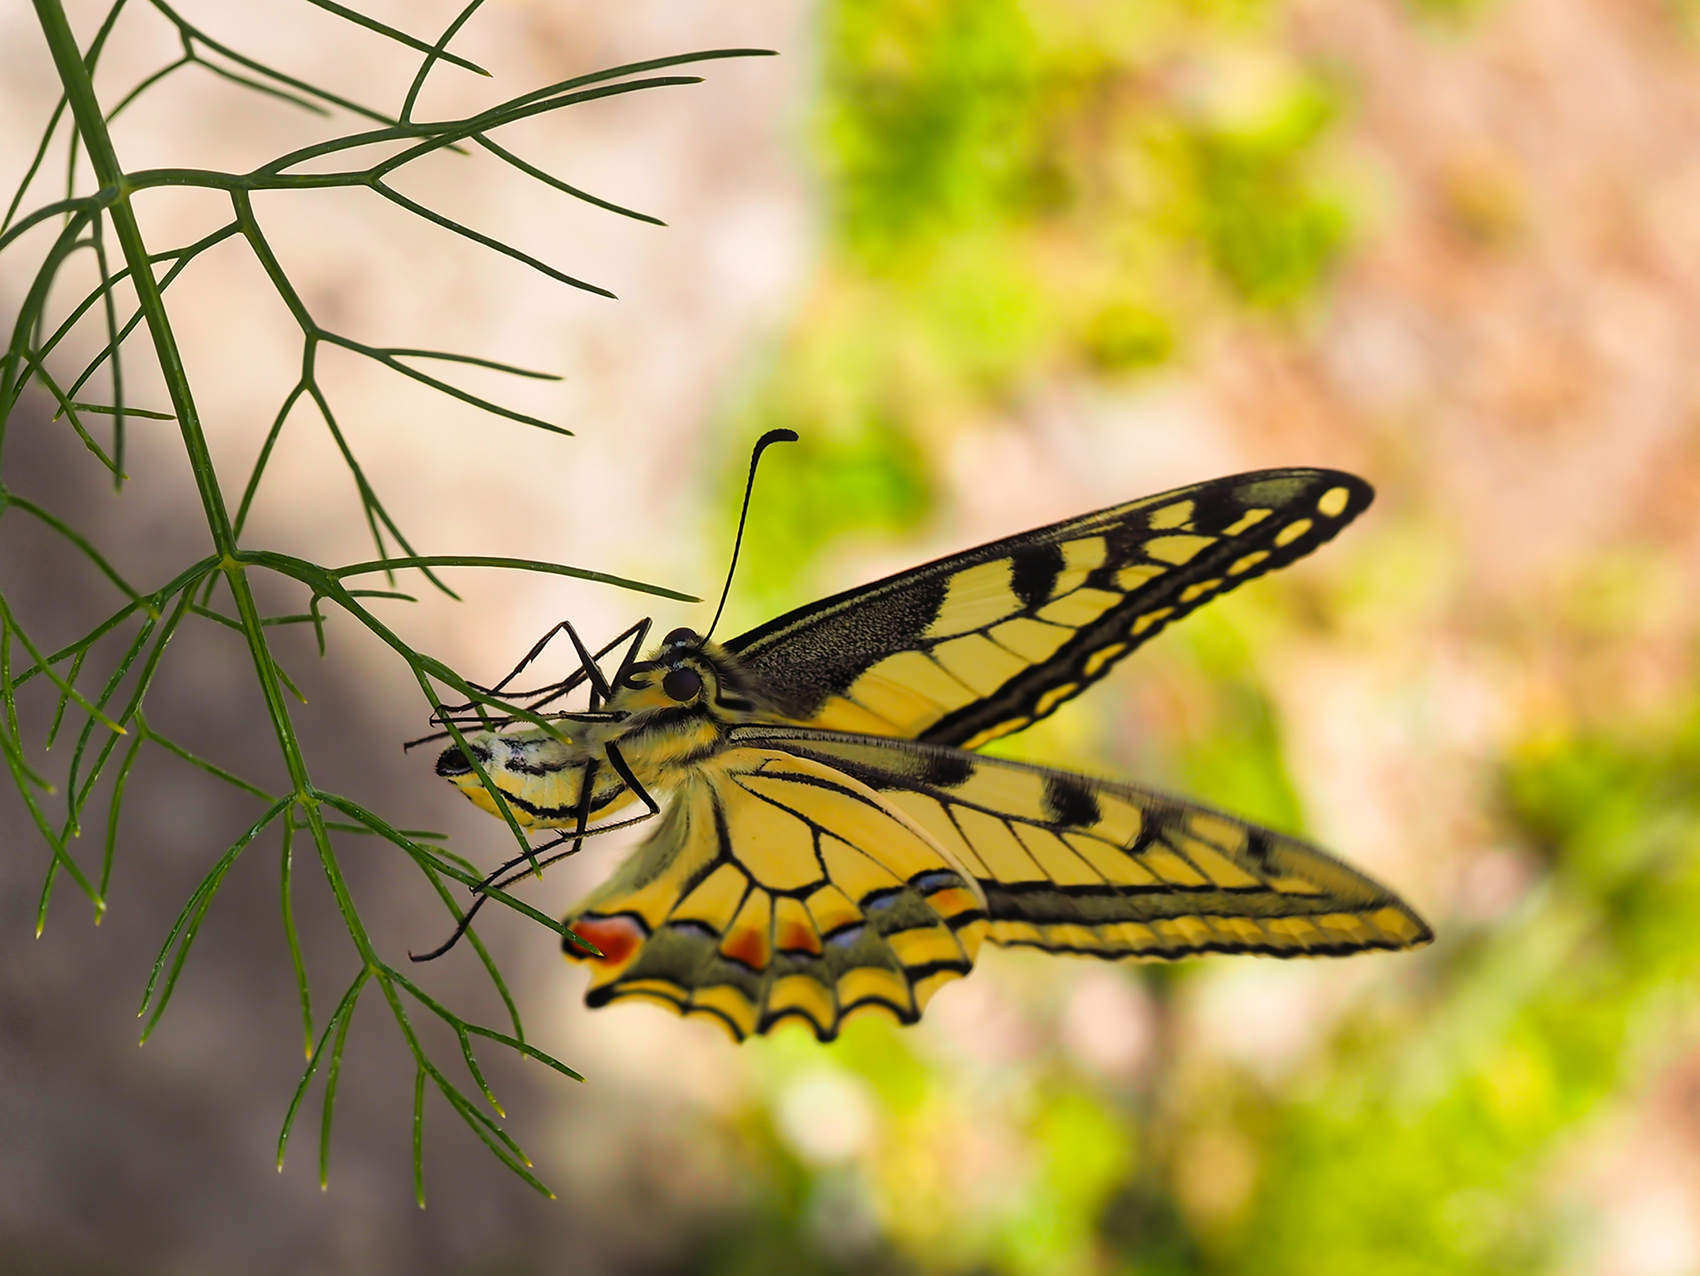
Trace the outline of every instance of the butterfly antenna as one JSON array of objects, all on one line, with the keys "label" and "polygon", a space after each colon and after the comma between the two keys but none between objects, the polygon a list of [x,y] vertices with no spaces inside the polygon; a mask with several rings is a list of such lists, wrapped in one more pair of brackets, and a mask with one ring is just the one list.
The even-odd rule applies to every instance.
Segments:
[{"label": "butterfly antenna", "polygon": [[705,644],[717,625],[728,598],[745,527],[759,461],[764,450],[770,445],[781,442],[797,442],[799,437],[794,430],[782,428],[768,431],[759,438],[754,447],[733,551],[724,589],[713,619],[702,640]]}]

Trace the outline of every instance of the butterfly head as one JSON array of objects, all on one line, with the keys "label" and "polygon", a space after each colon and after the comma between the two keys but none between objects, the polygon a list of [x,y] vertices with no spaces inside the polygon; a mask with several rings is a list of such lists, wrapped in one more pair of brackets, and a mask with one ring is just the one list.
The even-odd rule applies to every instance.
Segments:
[{"label": "butterfly head", "polygon": [[681,716],[733,721],[756,707],[730,654],[692,629],[682,627],[670,631],[649,658],[632,666],[610,707],[623,715],[625,732],[655,720],[678,722]]},{"label": "butterfly head", "polygon": [[[712,697],[713,686],[717,682],[715,662],[705,650],[706,640],[691,628],[681,627],[669,632],[649,659],[632,666],[624,683],[627,693],[635,692],[644,707],[656,709],[676,708],[705,702]],[[619,707],[629,712],[638,706],[630,703],[634,697],[628,694]]]},{"label": "butterfly head", "polygon": [[698,664],[692,657],[700,657],[705,640],[689,627],[680,627],[669,632],[664,639],[656,662],[664,671],[661,680],[662,693],[676,703],[689,703],[697,699],[703,690],[704,680]]}]

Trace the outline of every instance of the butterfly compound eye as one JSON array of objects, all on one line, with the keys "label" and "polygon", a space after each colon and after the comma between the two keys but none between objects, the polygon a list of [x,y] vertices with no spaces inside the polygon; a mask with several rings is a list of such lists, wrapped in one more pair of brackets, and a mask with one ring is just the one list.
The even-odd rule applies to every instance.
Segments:
[{"label": "butterfly compound eye", "polygon": [[669,632],[663,640],[663,648],[688,647],[696,647],[701,645],[701,639],[695,631],[687,627],[680,627]]},{"label": "butterfly compound eye", "polygon": [[663,680],[663,690],[673,700],[681,702],[688,701],[697,695],[702,686],[702,679],[698,673],[688,668],[679,668],[669,672]]},{"label": "butterfly compound eye", "polygon": [[451,746],[440,753],[435,766],[436,774],[441,777],[452,778],[470,773],[473,769],[464,752],[457,746]]}]

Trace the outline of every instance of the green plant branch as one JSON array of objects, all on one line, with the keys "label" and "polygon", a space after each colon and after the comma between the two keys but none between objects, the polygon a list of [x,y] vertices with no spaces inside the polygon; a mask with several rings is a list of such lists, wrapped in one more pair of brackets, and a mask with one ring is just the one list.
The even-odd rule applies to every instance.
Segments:
[{"label": "green plant branch", "polygon": [[[377,957],[351,896],[323,824],[318,795],[312,795],[301,803],[324,871],[348,931],[367,968],[373,972],[417,1065],[426,1070],[450,1103],[492,1152],[538,1191],[553,1196],[529,1170],[529,1162],[513,1140],[475,1109],[430,1061],[397,994],[393,981],[395,975]],[[340,1029],[338,1043],[333,1052],[332,1069],[339,1065],[342,1043]]]},{"label": "green plant branch", "polygon": [[370,346],[316,327],[313,334],[316,339],[365,356],[402,375],[452,398],[500,417],[570,438],[574,431],[533,416],[507,408],[407,366],[398,360],[398,353],[477,365],[524,377],[557,381],[562,379],[559,375],[519,370],[484,359],[425,351],[390,351]]},{"label": "green plant branch", "polygon": [[[324,330],[316,323],[272,250],[256,218],[247,192],[232,192],[235,220],[303,334],[302,371],[299,379],[284,400],[258,456],[240,502],[235,527],[239,532],[245,521],[271,455],[290,412],[303,393],[312,399],[356,482],[368,526],[381,554],[384,550],[377,524],[379,520],[410,554],[413,550],[372,489],[344,436],[316,376],[317,353],[320,342],[329,342],[368,356],[410,378],[487,411],[555,432],[567,433],[559,427],[500,406],[439,381],[377,351]],[[459,597],[427,570],[427,579],[451,597]]]},{"label": "green plant branch", "polygon": [[229,82],[300,108],[313,114],[328,118],[333,114],[330,110],[303,96],[233,71],[201,57],[197,54],[189,59],[195,64],[203,67],[214,75]]},{"label": "green plant branch", "polygon": [[323,1056],[327,1044],[340,1023],[350,1016],[360,992],[373,972],[369,966],[362,966],[329,1018],[317,1045],[310,1052],[306,1067],[286,1111],[277,1146],[277,1169],[282,1172],[287,1144],[296,1113]]},{"label": "green plant branch", "polygon": [[443,858],[447,853],[420,844],[348,798],[321,790],[317,795],[322,802],[366,825],[370,830],[404,851],[422,868],[443,874],[469,887],[480,887],[480,893],[543,926],[559,936],[566,936],[569,930],[563,923],[504,891],[494,887],[482,887],[483,875]]},{"label": "green plant branch", "polygon": [[102,868],[99,884],[98,910],[103,915],[105,911],[111,874],[115,856],[118,827],[130,772],[146,738],[138,733],[131,742],[115,778],[112,796],[109,802],[106,835],[103,847]]},{"label": "green plant branch", "polygon": [[[497,966],[474,928],[469,927],[464,934],[478,956],[510,1016],[516,1038],[523,1041],[525,1035],[520,1013]],[[422,863],[421,867],[458,926],[465,916],[433,867]],[[476,871],[470,862],[444,848],[440,853],[455,862],[469,875],[476,875]]]},{"label": "green plant branch", "polygon": [[[77,547],[113,585],[135,602],[142,602],[142,597],[91,543],[88,539],[64,521],[27,498],[8,493],[0,497],[0,510],[15,508],[35,518]],[[20,682],[30,677],[27,673],[20,676]]]},{"label": "green plant branch", "polygon": [[194,52],[186,47],[185,54],[146,76],[133,87],[106,115],[107,124],[111,124],[135,101],[153,87],[181,68],[199,61]]},{"label": "green plant branch", "polygon": [[552,189],[609,212],[659,227],[666,227],[667,223],[651,215],[634,210],[601,198],[572,185],[533,165],[509,151],[481,133],[474,137],[480,146],[506,163]]},{"label": "green plant branch", "polygon": [[[34,786],[50,794],[55,791],[53,786],[46,778],[22,763],[23,747],[20,716],[17,709],[14,684],[8,676],[0,685],[0,704],[5,710],[5,738],[16,750],[23,772]],[[11,632],[9,626],[0,626],[0,674],[9,673],[11,656]]]},{"label": "green plant branch", "polygon": [[19,641],[34,659],[37,667],[42,668],[48,678],[60,691],[62,695],[72,699],[89,714],[91,719],[119,735],[125,734],[125,728],[119,723],[110,718],[95,705],[90,702],[67,681],[61,678],[53,671],[22,627],[18,625],[7,602],[0,595],[0,624],[8,634],[16,634]]},{"label": "green plant branch", "polygon": [[109,347],[111,352],[109,386],[112,398],[113,432],[113,469],[115,486],[121,486],[124,474],[125,430],[124,385],[120,344],[110,271],[105,251],[102,230],[103,219],[97,215],[92,221],[92,247],[96,258],[104,301],[103,308]]},{"label": "green plant branch", "polygon": [[[50,751],[58,735],[67,708],[72,701],[68,689],[62,690],[57,702],[54,716],[49,728],[44,745],[44,751]],[[87,652],[79,652],[73,661],[66,680],[69,685],[74,686],[80,674]]]},{"label": "green plant branch", "polygon": [[286,419],[307,388],[305,380],[298,380],[284,398],[263,441],[242,494],[233,528],[234,532],[240,536],[273,451],[282,431]]},{"label": "green plant branch", "polygon": [[461,566],[520,570],[559,575],[608,585],[684,603],[701,603],[700,597],[611,574],[544,561],[490,556],[466,555],[436,555],[430,556],[374,560],[327,570],[329,575],[338,580],[351,576],[382,571],[387,572],[412,567]]},{"label": "green plant branch", "polygon": [[[150,258],[150,262],[174,261],[173,267],[159,280],[161,291],[168,289],[185,267],[203,252],[240,231],[239,225],[233,221],[190,245],[154,254]],[[116,340],[101,350],[70,385],[67,392],[74,395],[112,353],[113,349],[131,334],[143,318],[138,308],[118,331]],[[107,289],[97,289],[86,296],[43,344],[39,352],[43,358],[51,353],[87,311],[100,300]],[[113,286],[127,279],[130,271],[126,268],[113,273],[111,281]]]},{"label": "green plant branch", "polygon": [[[223,880],[240,855],[267,827],[290,807],[293,799],[287,796],[278,799],[228,848],[193,892],[171,928],[156,958],[146,984],[138,1016],[146,1015],[151,1002],[153,1010],[142,1030],[140,1043],[145,1044],[170,1001],[182,969],[207,911]],[[153,996],[161,973],[174,945],[178,949],[157,999]]]},{"label": "green plant branch", "polygon": [[281,912],[301,1007],[304,1033],[304,1052],[310,1060],[313,1052],[313,1034],[310,984],[294,916],[291,886],[295,824],[293,810],[283,825],[281,845],[280,888]]},{"label": "green plant branch", "polygon": [[[475,146],[556,192],[644,222],[659,220],[581,191],[489,139],[490,130],[577,104],[699,80],[694,76],[650,74],[685,63],[766,53],[761,50],[715,50],[611,68],[518,95],[465,119],[420,123],[410,118],[432,68],[440,61],[485,73],[446,47],[479,5],[468,3],[432,46],[332,0],[312,0],[320,9],[424,56],[395,119],[259,63],[214,40],[161,0],[149,3],[175,29],[183,55],[146,76],[104,113],[94,89],[92,67],[124,4],[113,5],[87,55],[80,53],[60,0],[31,0],[63,92],[0,228],[0,251],[54,217],[62,222],[43,253],[0,357],[0,448],[11,413],[34,381],[102,463],[121,478],[129,419],[175,420],[209,536],[211,552],[160,589],[143,595],[75,527],[0,487],[0,518],[15,507],[59,535],[126,596],[123,604],[73,642],[45,656],[0,595],[0,752],[50,850],[38,912],[38,934],[62,868],[95,904],[97,923],[107,904],[126,792],[146,741],[266,806],[257,819],[222,851],[179,912],[149,973],[141,1004],[144,1041],[162,1021],[209,909],[244,851],[280,818],[279,905],[301,1007],[306,1068],[279,1133],[279,1164],[307,1086],[322,1072],[321,1182],[326,1172],[341,1062],[361,990],[374,978],[415,1063],[414,1125],[415,1191],[422,1203],[424,1095],[427,1078],[492,1153],[539,1191],[547,1193],[521,1148],[430,1056],[410,1014],[420,1006],[452,1030],[474,1088],[499,1116],[505,1115],[482,1070],[472,1038],[481,1037],[576,1078],[567,1066],[526,1043],[518,1005],[478,933],[468,937],[513,1025],[513,1035],[463,1019],[381,960],[374,948],[332,843],[332,832],[377,835],[409,856],[456,922],[465,916],[448,883],[470,887],[557,934],[570,935],[565,925],[483,880],[467,861],[314,784],[284,697],[301,694],[271,651],[267,629],[310,622],[324,651],[323,602],[332,602],[404,660],[453,740],[466,741],[438,694],[444,687],[479,708],[559,734],[555,721],[474,687],[445,664],[410,647],[366,608],[370,598],[411,599],[397,589],[351,589],[352,577],[413,569],[444,590],[437,568],[498,567],[567,576],[692,602],[692,596],[601,572],[533,560],[418,554],[380,501],[317,378],[319,349],[328,345],[362,356],[435,391],[506,419],[565,434],[563,428],[454,386],[407,361],[433,360],[535,379],[559,378],[492,359],[415,347],[369,345],[318,326],[272,252],[251,203],[252,192],[364,187],[414,216],[573,287],[612,295],[415,201],[388,184],[408,164],[446,149],[465,155]],[[241,234],[302,331],[302,372],[270,423],[232,520],[165,302],[165,292],[204,252]],[[107,126],[142,96],[190,64],[308,110],[341,109],[375,125],[295,150],[245,175],[181,167],[125,172]],[[156,730],[143,708],[168,646],[188,616],[242,633],[287,780],[275,794]],[[239,539],[286,424],[303,395],[313,402],[350,472],[378,557],[332,570],[274,551],[242,549]],[[293,903],[298,831],[308,836],[360,966],[316,1040],[311,988]],[[232,201],[233,220],[191,244],[151,253],[133,207],[139,193],[169,185],[221,191]],[[75,737],[66,771],[64,824],[53,828],[35,792],[54,788],[30,766],[15,690],[39,675],[53,685],[49,748],[64,730]],[[125,343],[143,326],[169,397],[169,414],[127,403]],[[98,886],[67,851],[101,782],[110,778]],[[99,304],[103,344],[65,389],[47,361]],[[68,112],[67,198],[20,213]],[[47,300],[73,252],[92,250],[99,282],[52,324]],[[252,590],[256,569],[294,580],[308,591],[308,611],[262,616]],[[366,168],[326,174],[287,171],[304,163],[373,145],[391,152]],[[112,420],[110,454],[93,439],[84,413]],[[524,831],[491,785],[512,834],[534,856]],[[104,369],[111,393],[81,392]],[[91,661],[96,645],[120,632],[125,640]],[[220,581],[230,590],[230,608],[211,606]],[[14,676],[13,640],[32,663]],[[94,191],[78,196],[76,187],[92,169]],[[135,307],[119,307],[117,292],[126,283]]]},{"label": "green plant branch", "polygon": [[[555,382],[564,380],[563,375],[529,369],[484,358],[451,352],[399,347],[367,347],[338,336],[338,342],[376,357],[395,358],[420,358],[459,363],[488,369],[523,378]],[[332,334],[322,333],[329,340]],[[565,435],[572,432],[561,430]]]},{"label": "green plant branch", "polygon": [[198,43],[232,62],[268,79],[297,90],[321,101],[367,119],[383,123],[391,122],[384,114],[277,71],[239,53],[209,36],[179,15],[162,0],[148,0],[152,7],[176,27],[184,40]]},{"label": "green plant branch", "polygon": [[75,248],[81,229],[92,214],[84,210],[68,220],[45,256],[20,308],[4,357],[0,361],[0,447],[4,444],[6,427],[22,386],[21,367],[26,369],[32,357],[31,332],[45,305],[47,296],[59,266]]},{"label": "green plant branch", "polygon": [[[91,414],[141,418],[151,420],[174,421],[175,417],[170,414],[129,406],[97,404],[77,401],[72,404],[78,411]],[[57,413],[53,420],[60,419]]]},{"label": "green plant branch", "polygon": [[471,0],[445,29],[434,45],[429,48],[405,96],[398,120],[404,122],[409,120],[420,93],[430,72],[443,57],[448,44],[464,25],[482,5],[483,0]]},{"label": "green plant branch", "polygon": [[144,609],[145,600],[137,599],[127,604],[76,641],[48,656],[45,662],[31,666],[13,680],[13,685],[21,685],[41,673],[45,672],[45,666],[61,663],[64,659],[73,659],[89,649],[103,637],[121,624],[133,614]]},{"label": "green plant branch", "polygon": [[[109,201],[105,197],[105,192],[100,192],[95,195],[64,199],[42,206],[26,216],[0,235],[0,251],[4,251],[7,247],[35,226],[63,214],[91,214],[105,207]],[[71,232],[74,228],[69,224],[62,229],[62,233]],[[50,264],[56,271],[57,263],[44,264],[43,270],[47,271]],[[28,300],[20,314],[30,309]]]},{"label": "green plant branch", "polygon": [[[137,611],[142,611],[150,621],[156,622],[163,617],[165,602],[180,590],[191,586],[209,574],[216,565],[215,560],[207,558],[192,565],[155,593],[147,596],[133,596],[132,600],[77,640],[47,657],[46,664],[56,664],[87,649]],[[20,685],[44,670],[40,666],[32,666],[14,680]],[[106,572],[116,585],[128,593],[134,593],[115,573]],[[106,562],[90,546],[88,554],[98,567]],[[14,496],[7,499],[13,504],[24,505],[23,499]]]},{"label": "green plant branch", "polygon": [[[342,177],[340,184],[354,184],[348,179],[378,178],[427,153],[503,125],[565,107],[635,91],[700,82],[700,77],[662,77],[578,91],[586,86],[654,69],[722,58],[768,55],[768,50],[715,50],[634,64],[574,78],[510,98],[475,115],[452,120],[428,122],[382,120],[383,127],[320,142],[289,152],[242,176],[206,174],[204,170],[154,170],[150,180],[162,182],[164,174],[181,173],[231,178],[246,183],[281,179],[290,184],[320,176]],[[283,176],[284,169],[325,156],[386,142],[410,140],[419,143],[371,169],[328,175]]]},{"label": "green plant branch", "polygon": [[459,236],[518,262],[560,283],[610,299],[617,299],[614,293],[602,287],[574,277],[520,250],[465,226],[401,194],[382,182],[378,181],[370,184],[379,195],[400,207]]},{"label": "green plant branch", "polygon": [[[191,586],[179,591],[177,605],[157,625],[151,618],[141,627],[136,640],[108,681],[96,703],[103,711],[121,685],[135,659],[147,645],[151,634],[152,645],[138,674],[127,704],[114,721],[123,726],[133,719],[156,673],[170,640],[186,614],[192,592]],[[67,830],[74,833],[79,825],[81,809],[117,743],[118,733],[109,734],[104,741],[86,783],[79,789],[76,779],[95,724],[91,718],[84,723],[68,770],[67,789]]]},{"label": "green plant branch", "polygon": [[242,791],[266,801],[278,800],[276,796],[205,759],[201,758],[153,728],[147,721],[144,714],[138,710],[134,718],[139,731],[144,737],[193,766]]},{"label": "green plant branch", "polygon": [[425,53],[432,61],[443,61],[488,78],[491,72],[472,62],[442,50],[441,45],[434,47],[416,38],[331,0],[306,0],[311,4],[414,50]]},{"label": "green plant branch", "polygon": [[115,463],[94,440],[83,426],[75,405],[53,378],[32,351],[26,351],[26,361],[30,372],[36,380],[42,383],[59,404],[60,410],[56,417],[63,414],[86,447],[105,468],[118,477],[122,477]]},{"label": "green plant branch", "polygon": [[[405,989],[428,1009],[458,1032],[484,1037],[503,1045],[526,1057],[535,1059],[572,1080],[583,1082],[583,1076],[540,1049],[508,1035],[464,1021],[430,997],[400,972],[386,968],[386,976]],[[492,1097],[492,1104],[501,1110]]]},{"label": "green plant branch", "polygon": [[[62,94],[52,111],[36,151],[0,223],[0,248],[6,242],[4,234],[46,157],[55,132],[68,104],[68,99]],[[128,0],[115,0],[92,41],[83,61],[92,75],[105,43]]]},{"label": "green plant branch", "polygon": [[352,1005],[349,1013],[341,1017],[336,1026],[336,1035],[327,1071],[322,1100],[319,1152],[319,1183],[322,1191],[328,1186],[328,1166],[334,1107],[341,1063],[352,1018]]},{"label": "green plant branch", "polygon": [[[353,478],[372,537],[380,555],[387,555],[379,524],[393,536],[397,543],[411,555],[415,554],[413,547],[390,516],[365,475],[337,422],[328,400],[315,380],[308,383],[308,394],[318,408],[329,432]],[[458,601],[459,597],[428,569],[422,569],[424,575],[442,592]]]},{"label": "green plant branch", "polygon": [[412,1133],[412,1158],[416,1201],[420,1209],[425,1209],[425,1193],[423,1171],[424,1128],[424,1103],[426,1072],[422,1065],[416,1065],[416,1075],[414,1093]]},{"label": "green plant branch", "polygon": [[0,217],[0,247],[9,242],[4,234],[10,227],[14,217],[49,150],[60,120],[63,116],[67,103],[62,95],[50,115],[49,120],[32,159],[10,202],[3,217]]}]

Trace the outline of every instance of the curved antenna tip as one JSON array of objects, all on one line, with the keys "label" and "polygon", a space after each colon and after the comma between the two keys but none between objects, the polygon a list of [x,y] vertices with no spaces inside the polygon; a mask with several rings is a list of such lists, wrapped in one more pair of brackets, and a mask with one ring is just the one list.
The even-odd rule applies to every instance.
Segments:
[{"label": "curved antenna tip", "polygon": [[728,598],[748,515],[758,463],[764,450],[774,443],[799,441],[799,434],[788,428],[775,428],[764,433],[757,441],[752,451],[749,472],[734,545],[725,585],[713,619],[702,640],[705,644],[717,625]]}]

